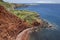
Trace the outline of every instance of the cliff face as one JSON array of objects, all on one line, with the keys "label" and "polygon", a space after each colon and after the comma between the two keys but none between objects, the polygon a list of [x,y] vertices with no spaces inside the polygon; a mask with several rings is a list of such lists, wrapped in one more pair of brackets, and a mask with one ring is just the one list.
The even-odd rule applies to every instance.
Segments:
[{"label": "cliff face", "polygon": [[25,29],[29,27],[28,23],[25,22],[17,17],[6,10],[5,9],[4,7],[0,5],[0,40],[14,40],[17,35]]},{"label": "cliff face", "polygon": [[[28,38],[29,35],[29,32],[30,30],[27,31],[27,32],[26,31],[25,32],[23,30],[24,30],[33,26],[34,27],[35,26],[36,27],[37,26],[45,28],[44,27],[47,27],[46,23],[39,19],[37,16],[37,13],[36,14],[34,12],[22,11],[19,10],[19,11],[12,10],[13,9],[13,5],[10,11],[10,7],[11,5],[7,3],[4,3],[2,2],[2,3],[0,3],[0,40],[15,40],[17,35],[20,34],[20,32],[22,32],[23,31],[23,34],[21,33],[22,34],[22,37],[21,38],[22,38],[22,40],[26,38]],[[9,8],[10,12],[9,12],[4,7]],[[32,26],[30,26],[30,24],[26,22],[33,22],[31,23]],[[24,19],[24,21],[19,18],[23,18]],[[11,11],[13,11],[12,13],[10,13]],[[2,4],[3,6],[1,6]],[[5,6],[3,7],[3,6]],[[17,14],[15,15],[15,14]],[[18,18],[18,17],[20,17]],[[36,20],[34,21],[34,20]],[[8,4],[8,5],[7,5]],[[18,5],[17,5],[18,6]],[[14,15],[13,14],[14,14]],[[17,16],[17,17],[16,16]],[[25,36],[24,35],[25,35]],[[26,35],[27,35],[27,36]],[[20,36],[19,36],[20,37]],[[25,37],[26,36],[26,37]],[[24,37],[24,38],[23,38]]]}]

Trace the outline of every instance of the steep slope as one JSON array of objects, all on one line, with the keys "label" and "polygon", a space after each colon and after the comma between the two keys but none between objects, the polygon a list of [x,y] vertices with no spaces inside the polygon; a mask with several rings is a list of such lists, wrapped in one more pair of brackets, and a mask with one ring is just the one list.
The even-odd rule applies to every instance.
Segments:
[{"label": "steep slope", "polygon": [[[6,10],[10,11],[10,12],[23,20],[27,22],[31,25],[33,24],[33,22],[37,21],[37,23],[42,21],[39,20],[42,20],[38,17],[40,16],[37,12],[33,12],[26,10],[17,10],[13,8],[17,6],[15,5],[19,5],[17,4],[9,3],[5,2],[1,2],[0,0],[0,5],[3,5],[6,9]],[[23,6],[21,5],[26,5],[24,4],[19,4],[20,6],[25,7]]]},{"label": "steep slope", "polygon": [[6,10],[5,9],[4,7],[0,5],[0,40],[14,40],[16,36],[17,35],[25,29],[30,27],[29,26],[28,23],[25,22],[19,18],[12,14]]},{"label": "steep slope", "polygon": [[[42,27],[42,28],[48,27],[48,23],[39,18],[39,15],[36,13],[35,12],[25,11],[25,10],[15,10],[11,4],[8,3],[5,3],[5,2],[0,2],[0,40],[15,40],[17,35],[21,33],[22,34],[21,32],[23,31],[23,34],[22,37],[24,37],[24,35],[27,36],[26,38],[29,36],[29,31],[32,31],[28,29],[28,30],[25,29],[38,26],[37,27]],[[9,11],[5,10],[8,9]],[[26,31],[23,31],[23,30],[26,30]],[[22,38],[22,40],[25,38]],[[2,4],[3,6],[1,6]],[[5,9],[5,8],[7,8]],[[30,24],[32,24],[30,25]],[[33,25],[31,26],[31,25]],[[4,7],[3,6],[4,6]],[[10,9],[11,9],[11,10]],[[14,9],[14,10],[13,10]],[[10,12],[11,12],[11,13]],[[26,31],[27,31],[27,32]],[[25,34],[26,34],[26,35]]]},{"label": "steep slope", "polygon": [[5,2],[0,0],[0,5],[2,5],[8,10],[13,10],[15,5],[11,3]]}]

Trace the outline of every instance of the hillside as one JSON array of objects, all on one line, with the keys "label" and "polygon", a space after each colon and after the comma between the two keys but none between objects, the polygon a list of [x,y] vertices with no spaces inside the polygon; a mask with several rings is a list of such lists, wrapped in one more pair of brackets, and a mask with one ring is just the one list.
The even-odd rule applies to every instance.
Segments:
[{"label": "hillside", "polygon": [[[36,12],[32,12],[27,10],[18,10],[14,9],[15,5],[15,4],[11,3],[7,3],[7,2],[0,1],[0,5],[4,6],[6,10],[7,10],[14,15],[26,22],[31,26],[32,24],[32,26],[36,26],[47,27],[49,25],[48,22],[44,21],[41,17],[40,19],[40,15]],[[17,5],[18,4],[16,4],[16,5]],[[22,5],[22,4],[21,3],[21,5]]]},{"label": "hillside", "polygon": [[[14,40],[12,39],[16,37],[16,35],[17,35],[22,31],[25,29],[30,27],[27,22],[25,22],[19,18],[7,11],[4,7],[0,5],[0,40],[8,40],[6,39],[10,40]],[[10,37],[10,38],[9,39],[9,37]]]},{"label": "hillside", "polygon": [[[40,20],[39,16],[41,16],[39,14],[35,12],[31,12],[26,10],[16,10],[14,9],[15,5],[15,4],[3,2],[0,1],[0,5],[4,6],[6,9],[7,10],[14,14],[15,15],[23,20],[24,20],[30,23],[31,25],[34,20],[39,22]],[[19,4],[22,5],[24,4]],[[17,4],[16,3],[16,5],[17,5]]]},{"label": "hillside", "polygon": [[[23,34],[26,36],[26,35],[28,35],[27,37],[29,36],[29,31],[33,31],[33,30],[29,30],[28,28],[33,28],[34,29],[34,31],[36,30],[34,28],[37,27],[39,29],[39,28],[45,28],[48,27],[48,23],[46,22],[40,18],[40,15],[36,12],[27,11],[27,10],[16,10],[14,9],[14,4],[6,3],[6,2],[2,2],[2,1],[0,1],[0,40],[15,40],[17,35],[19,34],[23,31]],[[26,31],[25,32],[23,30],[28,29],[28,31]],[[27,33],[27,34],[26,33]],[[26,35],[25,34],[26,34]],[[23,36],[23,35],[22,35]],[[25,37],[24,38],[25,38]],[[23,38],[22,38],[23,39]]]}]

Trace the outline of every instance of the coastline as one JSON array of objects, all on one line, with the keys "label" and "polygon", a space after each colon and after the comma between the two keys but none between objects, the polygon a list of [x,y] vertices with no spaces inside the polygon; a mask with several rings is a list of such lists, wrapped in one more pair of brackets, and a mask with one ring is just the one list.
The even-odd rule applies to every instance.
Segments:
[{"label": "coastline", "polygon": [[55,24],[45,19],[42,19],[48,23],[48,28],[52,29],[52,30],[56,29],[57,30],[58,25]]},{"label": "coastline", "polygon": [[[14,7],[15,8],[22,7],[26,7],[30,5],[20,4],[16,4],[12,3],[8,5],[14,4],[13,5],[15,6],[12,6],[15,11]],[[48,21],[44,19],[43,20],[47,22],[49,26],[53,26],[53,24],[52,24]],[[4,2],[3,1],[3,3],[4,3]],[[17,12],[17,11],[16,10],[16,12]],[[30,10],[30,12],[31,12],[31,11]],[[36,14],[37,14],[37,13],[36,12]]]},{"label": "coastline", "polygon": [[[26,10],[16,10],[15,9],[13,10],[12,8],[11,10],[8,11],[8,10],[7,10],[3,6],[0,6],[0,11],[2,12],[0,14],[1,14],[1,19],[0,20],[1,21],[1,24],[0,25],[1,27],[4,27],[2,30],[3,30],[3,32],[1,32],[2,33],[2,36],[8,37],[7,35],[5,36],[5,34],[9,33],[8,34],[10,34],[9,37],[11,37],[11,38],[7,39],[10,40],[10,39],[12,40],[16,38],[13,38],[13,37],[16,37],[19,33],[21,37],[20,40],[24,39],[25,40],[24,38],[26,37],[26,38],[30,38],[28,37],[30,32],[32,31],[35,32],[39,31],[39,29],[48,29],[48,30],[51,29],[51,30],[57,30],[57,25],[45,19],[40,18],[39,14],[37,12],[34,12],[33,11],[31,12],[31,11],[26,11]],[[29,30],[29,28],[33,28],[33,30]],[[0,37],[2,39],[4,40],[4,37]],[[3,23],[7,23],[8,22],[8,24],[7,25]],[[7,29],[4,29],[7,26],[8,30]],[[7,33],[5,33],[5,30],[7,30],[7,31],[6,31]],[[38,29],[35,29],[35,27]],[[26,30],[27,28],[28,30]],[[25,32],[27,32],[26,34]],[[11,39],[12,37],[13,39]],[[10,7],[9,7],[10,10]],[[12,13],[12,14],[9,14]],[[10,36],[13,36],[13,37]],[[12,6],[14,8],[14,7]],[[1,9],[3,9],[1,10]],[[4,16],[6,16],[4,17]],[[1,20],[1,19],[3,19]],[[9,22],[11,22],[9,23]],[[30,23],[31,22],[31,24]],[[1,25],[2,24],[2,26]],[[3,25],[5,25],[3,26]],[[33,25],[31,26],[31,25]],[[24,36],[24,35],[26,35]],[[9,5],[9,4],[8,4]],[[5,13],[5,14],[4,13]],[[3,14],[4,14],[4,15]],[[25,31],[24,31],[25,30]],[[8,32],[7,31],[8,31]],[[11,32],[12,31],[12,32]],[[12,34],[11,34],[12,33]],[[22,35],[21,34],[22,34]],[[0,36],[1,36],[1,35]]]}]

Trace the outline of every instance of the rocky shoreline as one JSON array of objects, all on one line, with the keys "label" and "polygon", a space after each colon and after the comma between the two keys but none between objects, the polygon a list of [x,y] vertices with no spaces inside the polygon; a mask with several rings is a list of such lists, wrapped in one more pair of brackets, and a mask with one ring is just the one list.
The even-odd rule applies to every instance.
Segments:
[{"label": "rocky shoreline", "polygon": [[49,21],[45,19],[43,20],[48,23],[48,27],[46,28],[49,28],[53,30],[57,28],[55,27],[58,27],[56,24],[52,23]]},{"label": "rocky shoreline", "polygon": [[[14,10],[12,9],[11,10],[8,10],[6,8],[9,8],[10,9],[11,7],[10,7],[11,5],[9,4],[8,5],[7,4],[3,6],[2,5],[0,5],[0,40],[17,40],[16,38],[18,38],[21,37],[21,40],[28,40],[29,39],[30,33],[32,33],[33,31],[36,31],[36,29],[39,30],[39,28],[51,28],[53,26],[48,22],[41,18],[39,18],[39,15],[36,12],[29,12],[29,11],[25,11],[25,10],[15,10],[15,9]],[[17,7],[20,7],[20,5],[17,5]],[[21,36],[18,37],[18,36],[20,34]],[[9,7],[7,7],[7,6],[10,5]],[[12,6],[12,7],[15,8]],[[7,6],[6,6],[7,5]],[[6,7],[6,8],[5,7]],[[22,34],[22,35],[21,34]],[[18,40],[19,40],[19,39]]]}]

